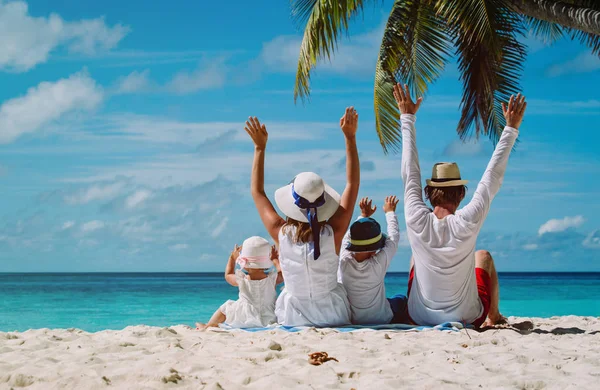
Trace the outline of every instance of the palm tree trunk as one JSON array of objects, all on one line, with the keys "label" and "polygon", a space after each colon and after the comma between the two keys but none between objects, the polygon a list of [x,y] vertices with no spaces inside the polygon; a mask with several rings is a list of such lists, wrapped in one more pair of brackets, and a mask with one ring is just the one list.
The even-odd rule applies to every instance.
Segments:
[{"label": "palm tree trunk", "polygon": [[541,20],[558,24],[567,27],[593,34],[600,35],[600,11],[574,5],[555,0],[506,0],[510,8],[515,12]]}]

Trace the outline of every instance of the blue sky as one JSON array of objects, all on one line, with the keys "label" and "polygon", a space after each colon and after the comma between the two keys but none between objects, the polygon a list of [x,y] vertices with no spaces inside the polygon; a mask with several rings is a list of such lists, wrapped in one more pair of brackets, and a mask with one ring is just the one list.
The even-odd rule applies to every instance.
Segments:
[{"label": "blue sky", "polygon": [[[0,0],[0,139],[0,271],[222,271],[230,248],[250,235],[266,235],[249,195],[249,175],[253,149],[242,126],[248,115],[258,116],[270,130],[265,184],[269,195],[300,171],[318,171],[334,188],[341,190],[344,182],[344,141],[337,124],[345,106],[354,105],[360,113],[359,145],[362,167],[361,196],[372,196],[379,204],[387,194],[401,194],[400,155],[384,156],[375,133],[372,99],[373,70],[383,26],[391,1],[366,11],[365,17],[357,20],[333,61],[319,65],[312,79],[313,93],[309,103],[294,105],[292,93],[300,33],[291,20],[288,1],[220,2],[128,2],[126,9],[120,1],[86,2],[67,0],[57,2]],[[578,43],[564,41],[550,47],[527,37],[530,50],[521,85],[530,102],[517,150],[511,157],[504,184],[480,235],[479,247],[492,251],[500,271],[600,271],[600,185],[597,180],[600,169],[600,60]],[[462,144],[455,133],[461,89],[455,66],[451,66],[431,89],[417,118],[418,143],[424,177],[435,161],[457,160],[472,192],[493,150],[488,139]],[[390,270],[406,271],[410,251],[405,239]]]}]

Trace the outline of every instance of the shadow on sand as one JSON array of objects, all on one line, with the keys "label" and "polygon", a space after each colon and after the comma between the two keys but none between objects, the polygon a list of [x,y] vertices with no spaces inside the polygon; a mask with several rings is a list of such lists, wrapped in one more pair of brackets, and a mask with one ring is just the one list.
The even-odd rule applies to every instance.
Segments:
[{"label": "shadow on sand", "polygon": [[[587,332],[583,329],[575,327],[566,328],[560,327],[555,328],[549,331],[540,329],[535,329],[534,324],[530,321],[524,321],[519,323],[507,324],[503,324],[492,327],[487,327],[479,329],[480,332],[491,330],[505,329],[512,330],[524,335],[531,334],[531,333],[540,334],[566,335],[569,334],[583,334]],[[600,333],[600,331],[589,332],[593,335]]]}]

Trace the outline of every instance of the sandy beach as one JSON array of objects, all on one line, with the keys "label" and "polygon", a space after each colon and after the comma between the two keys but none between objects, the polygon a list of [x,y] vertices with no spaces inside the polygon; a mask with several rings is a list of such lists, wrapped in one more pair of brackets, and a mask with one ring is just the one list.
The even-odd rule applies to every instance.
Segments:
[{"label": "sandy beach", "polygon": [[[600,318],[571,316],[547,318],[509,318],[511,324],[529,320],[534,324],[533,330],[519,332],[514,329],[489,330],[481,333],[473,331],[448,332],[434,331],[419,332],[367,331],[340,333],[331,329],[310,329],[297,333],[289,333],[277,330],[255,333],[221,330],[200,332],[185,326],[166,328],[135,326],[118,331],[85,332],[77,329],[59,330],[40,329],[23,332],[0,332],[0,388],[57,389],[161,389],[174,388],[197,389],[266,389],[275,388],[326,389],[469,388],[515,388],[519,389],[570,388],[596,388],[600,379]],[[308,353],[324,351],[338,360],[315,366],[308,363]]]}]

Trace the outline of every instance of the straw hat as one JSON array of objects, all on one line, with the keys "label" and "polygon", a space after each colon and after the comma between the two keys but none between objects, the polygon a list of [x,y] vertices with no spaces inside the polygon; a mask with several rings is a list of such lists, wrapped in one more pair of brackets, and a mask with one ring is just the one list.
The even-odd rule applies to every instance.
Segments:
[{"label": "straw hat", "polygon": [[241,268],[256,268],[267,269],[274,265],[271,259],[270,260],[271,247],[270,243],[264,238],[258,236],[254,236],[247,239],[243,242],[240,254],[236,262],[240,265]]},{"label": "straw hat", "polygon": [[321,177],[315,173],[311,172],[304,172],[297,175],[292,182],[288,185],[278,189],[275,193],[275,201],[280,210],[288,217],[301,222],[308,222],[307,209],[299,207],[300,203],[321,204],[316,207],[318,220],[320,222],[326,221],[334,215],[338,208],[341,197],[338,193],[325,183]]},{"label": "straw hat", "polygon": [[466,185],[469,182],[466,180],[462,180],[458,166],[456,163],[440,162],[442,163],[437,163],[433,166],[431,179],[426,180],[427,185],[433,187],[446,187]]}]

